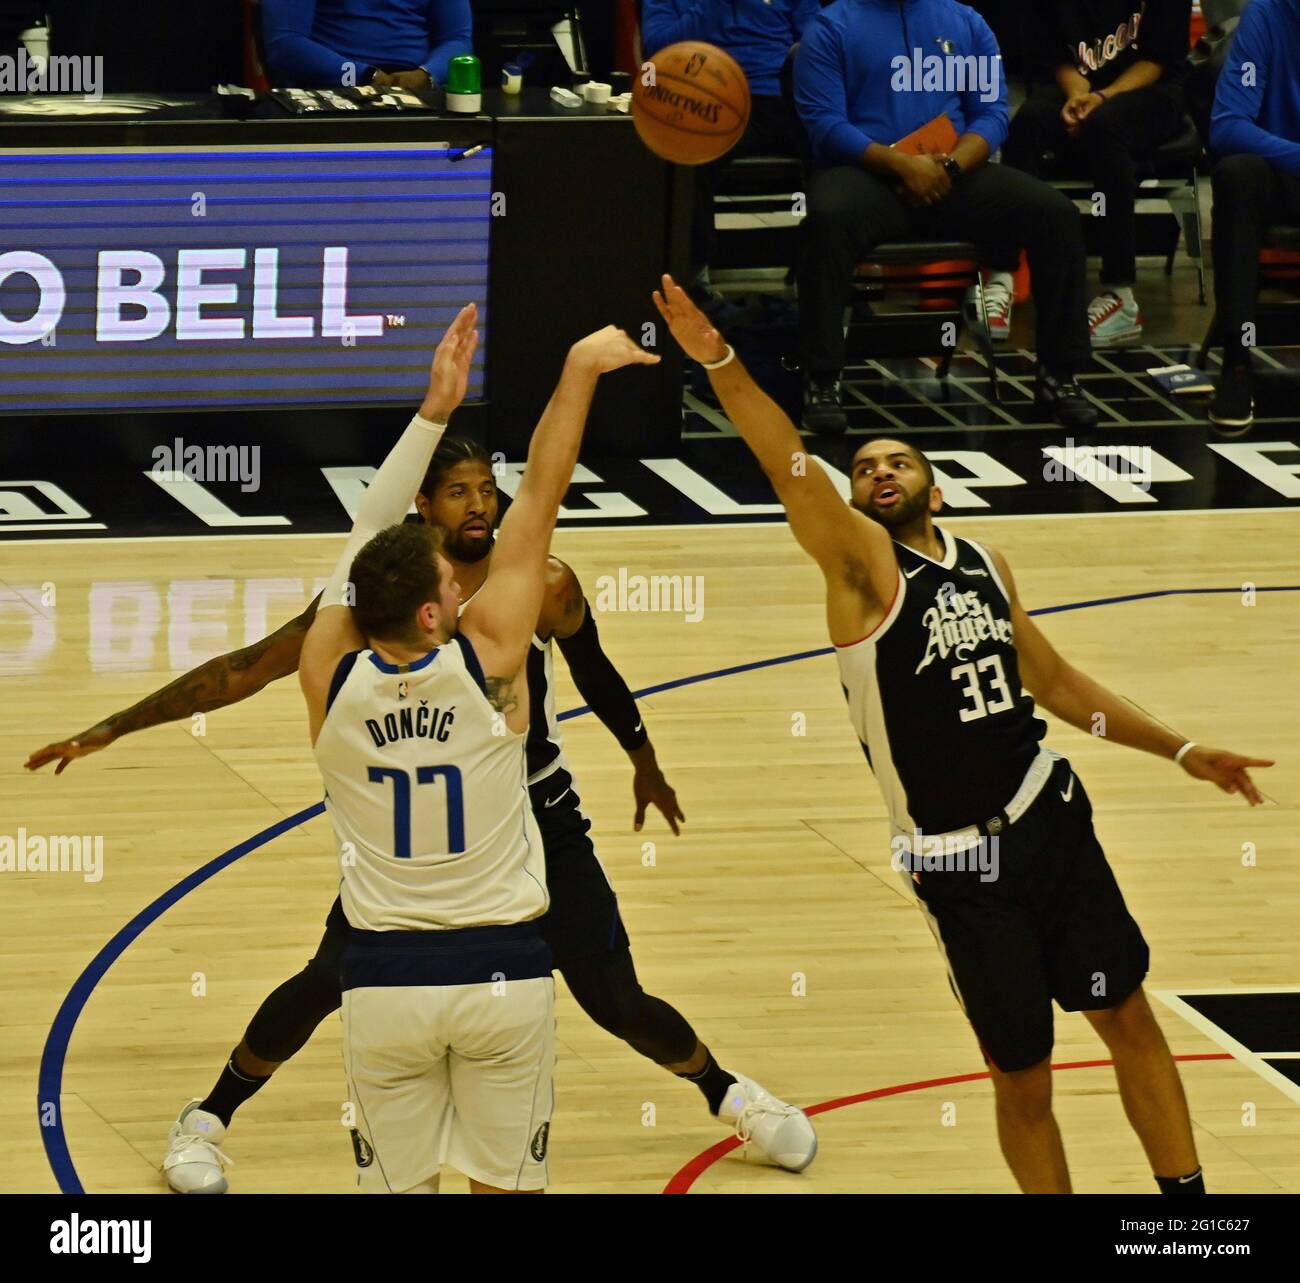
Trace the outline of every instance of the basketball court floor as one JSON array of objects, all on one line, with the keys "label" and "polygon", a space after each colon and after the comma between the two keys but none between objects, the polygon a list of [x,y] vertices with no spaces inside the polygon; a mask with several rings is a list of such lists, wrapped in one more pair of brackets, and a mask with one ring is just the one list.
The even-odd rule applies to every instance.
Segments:
[{"label": "basketball court floor", "polygon": [[[784,1098],[819,1111],[820,1155],[802,1176],[748,1163],[696,1093],[589,1023],[558,983],[559,1061],[551,1149],[554,1192],[983,1192],[1015,1188],[996,1146],[990,1085],[927,928],[890,863],[885,811],[849,725],[825,636],[820,576],[781,523],[625,529],[562,528],[554,543],[596,601],[600,576],[700,576],[702,612],[603,610],[598,619],[607,651],[641,697],[647,726],[688,820],[676,839],[655,815],[635,835],[628,761],[591,715],[566,720],[567,752],[607,870],[617,889],[644,987],[678,1005],[723,1065],[747,1072]],[[9,1143],[0,1189],[165,1192],[158,1165],[178,1107],[207,1091],[262,997],[312,955],[336,885],[335,861],[297,683],[287,679],[239,706],[133,735],[55,775],[22,771],[27,753],[131,703],[200,659],[255,639],[299,611],[337,555],[338,536],[250,535],[6,544],[0,579],[0,830],[103,837],[102,875],[10,871],[3,875],[0,1125]],[[1272,801],[1255,811],[1161,762],[1052,723],[1047,743],[1071,757],[1094,802],[1100,839],[1152,948],[1151,1002],[1181,1064],[1209,1189],[1222,1192],[1300,1192],[1300,969],[1295,929],[1300,742],[1297,725],[1300,513],[1259,510],[953,518],[949,528],[1000,547],[1052,642],[1081,668],[1196,740],[1278,760],[1255,777]],[[348,1191],[354,1182],[336,1016],[238,1115],[226,1144],[233,1192]],[[1057,1013],[1055,1095],[1076,1190],[1152,1193],[1149,1168],[1123,1116],[1102,1048],[1081,1016]],[[561,707],[582,705],[559,663]]]}]

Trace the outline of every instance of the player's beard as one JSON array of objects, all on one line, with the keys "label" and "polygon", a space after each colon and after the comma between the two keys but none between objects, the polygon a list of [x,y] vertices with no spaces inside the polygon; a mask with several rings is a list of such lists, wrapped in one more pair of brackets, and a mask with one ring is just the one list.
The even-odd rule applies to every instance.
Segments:
[{"label": "player's beard", "polygon": [[467,536],[459,531],[445,539],[443,546],[445,553],[455,560],[463,564],[474,564],[488,556],[494,546],[494,533],[490,529],[484,536]]},{"label": "player's beard", "polygon": [[872,503],[863,506],[855,505],[865,516],[892,531],[897,531],[922,521],[929,506],[929,487],[910,495],[900,487],[897,487],[900,498],[896,503],[887,508],[882,508]]}]

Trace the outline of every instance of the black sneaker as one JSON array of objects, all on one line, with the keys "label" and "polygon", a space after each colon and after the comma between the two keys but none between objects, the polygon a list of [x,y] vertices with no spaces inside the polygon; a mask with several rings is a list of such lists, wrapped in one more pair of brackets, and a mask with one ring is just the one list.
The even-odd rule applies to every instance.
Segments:
[{"label": "black sneaker", "polygon": [[813,433],[828,435],[838,435],[847,431],[847,420],[841,404],[841,383],[838,377],[831,375],[810,375],[805,381],[802,420],[803,430]]},{"label": "black sneaker", "polygon": [[1038,408],[1049,412],[1059,425],[1071,428],[1088,428],[1097,426],[1100,417],[1098,409],[1085,396],[1078,384],[1071,377],[1061,378],[1040,368],[1035,390],[1035,403]]},{"label": "black sneaker", "polygon": [[1210,423],[1221,429],[1232,429],[1226,435],[1238,435],[1253,426],[1253,389],[1250,369],[1239,366],[1234,366],[1223,369],[1208,415]]}]

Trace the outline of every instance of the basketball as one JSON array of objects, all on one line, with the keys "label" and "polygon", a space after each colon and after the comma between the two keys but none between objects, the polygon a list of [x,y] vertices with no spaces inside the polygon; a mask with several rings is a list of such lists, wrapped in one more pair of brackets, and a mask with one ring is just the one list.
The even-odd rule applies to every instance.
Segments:
[{"label": "basketball", "polygon": [[744,134],[750,115],[750,89],[743,71],[730,55],[713,45],[697,41],[684,41],[666,47],[647,61],[634,83],[632,113],[637,133],[648,148],[664,159],[677,164],[696,165],[711,162],[726,154]]}]

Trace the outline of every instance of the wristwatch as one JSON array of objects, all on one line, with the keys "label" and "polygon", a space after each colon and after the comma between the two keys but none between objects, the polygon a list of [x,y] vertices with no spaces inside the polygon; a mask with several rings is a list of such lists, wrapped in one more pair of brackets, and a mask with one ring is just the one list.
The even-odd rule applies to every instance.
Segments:
[{"label": "wristwatch", "polygon": [[962,175],[963,171],[959,163],[950,156],[945,156],[942,162],[942,165],[952,179],[956,180]]}]

